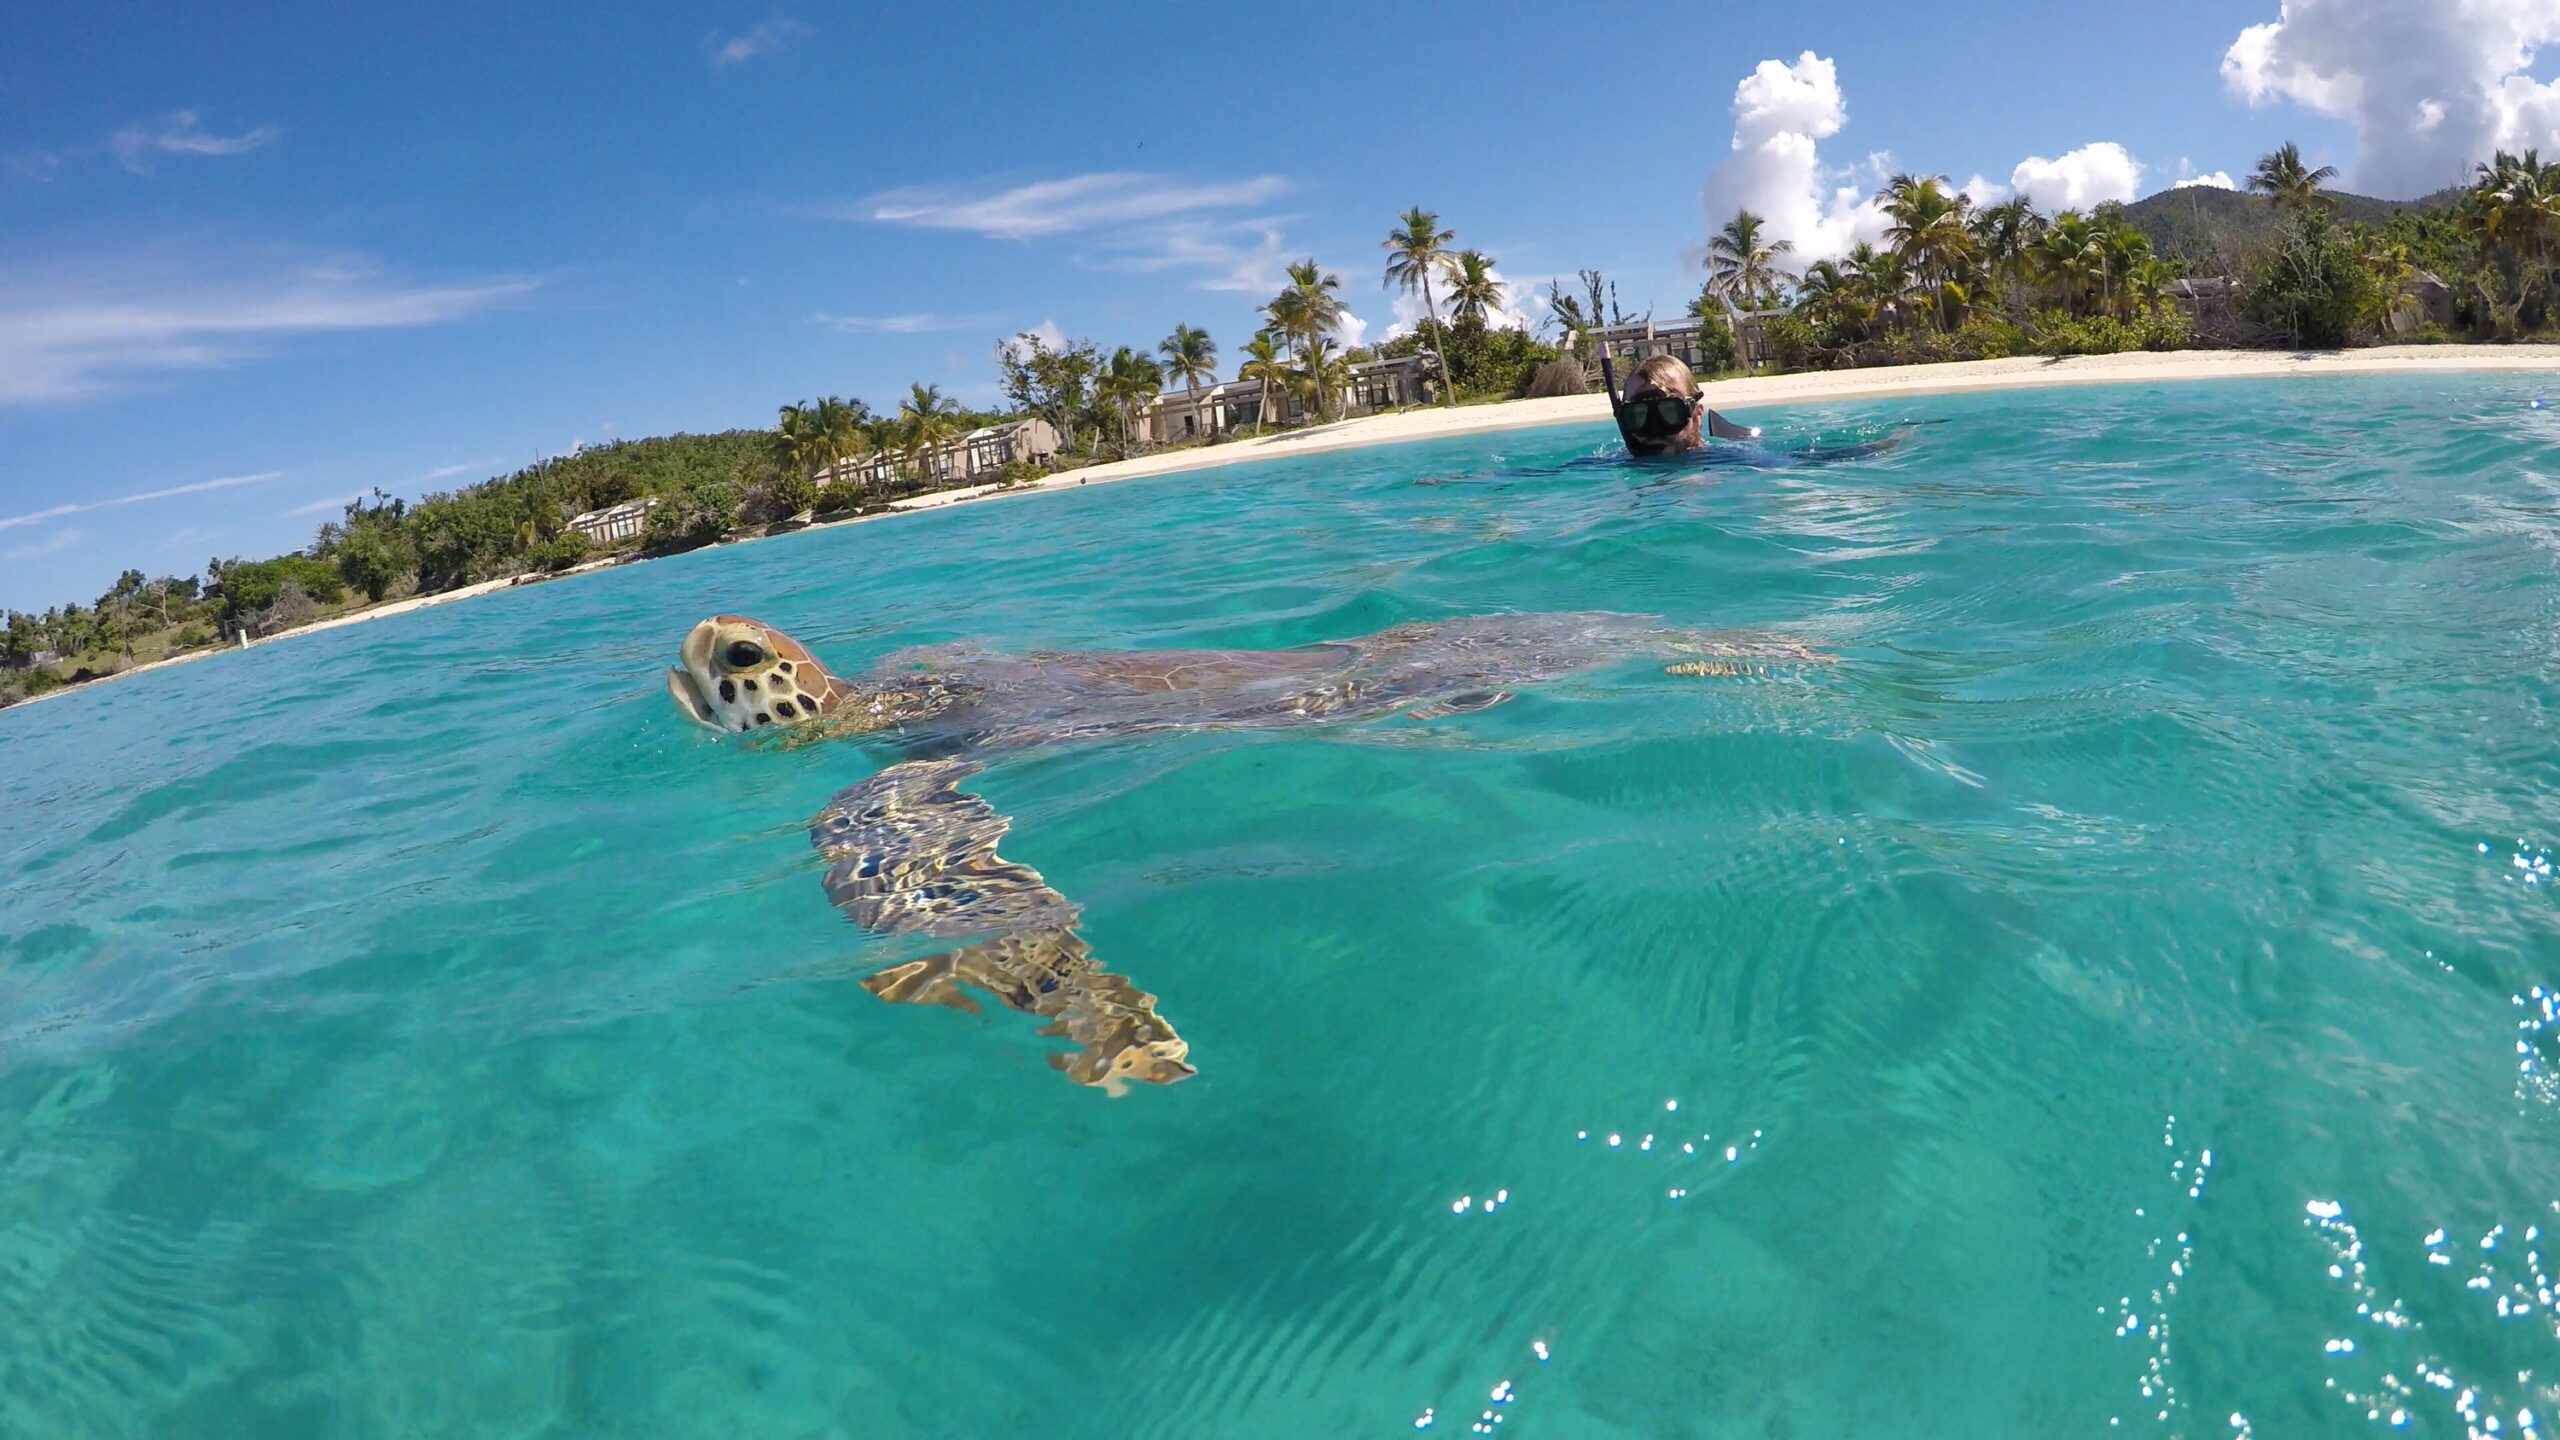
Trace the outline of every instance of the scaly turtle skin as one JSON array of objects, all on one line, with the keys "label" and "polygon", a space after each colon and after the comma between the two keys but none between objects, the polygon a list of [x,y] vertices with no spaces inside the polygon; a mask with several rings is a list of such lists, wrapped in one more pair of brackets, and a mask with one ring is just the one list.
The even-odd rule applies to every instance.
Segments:
[{"label": "scaly turtle skin", "polygon": [[1195,1074],[1183,1041],[1154,1010],[1155,998],[1101,967],[1074,929],[1079,910],[1029,868],[995,853],[1009,822],[956,784],[981,767],[949,756],[1167,729],[1272,728],[1399,714],[1422,721],[1489,707],[1510,698],[1513,688],[1646,652],[1709,657],[1665,667],[1682,676],[1753,673],[1751,662],[1825,659],[1806,645],[1775,636],[1668,629],[1643,616],[1571,613],[1473,617],[1399,625],[1356,639],[1279,649],[999,653],[968,645],[893,651],[860,678],[837,677],[789,635],[742,616],[707,618],[686,636],[667,688],[688,719],[722,732],[778,731],[789,744],[852,736],[892,738],[936,758],[908,760],[836,795],[810,828],[811,843],[828,863],[828,898],[868,932],[974,939],[975,944],[872,974],[863,987],[885,1000],[976,1008],[961,986],[984,990],[1083,1047],[1050,1058],[1069,1077],[1119,1095],[1129,1081],[1164,1084]]}]

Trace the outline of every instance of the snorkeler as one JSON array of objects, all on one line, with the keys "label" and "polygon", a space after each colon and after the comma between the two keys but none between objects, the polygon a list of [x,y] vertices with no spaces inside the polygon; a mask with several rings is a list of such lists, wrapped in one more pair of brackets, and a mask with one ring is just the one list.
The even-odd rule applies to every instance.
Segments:
[{"label": "snorkeler", "polygon": [[1704,435],[1741,441],[1760,437],[1759,428],[1735,424],[1701,403],[1699,387],[1684,360],[1668,355],[1649,356],[1634,366],[1622,395],[1618,388],[1605,345],[1600,356],[1602,377],[1618,427],[1629,451],[1637,455],[1668,455],[1703,449]]}]

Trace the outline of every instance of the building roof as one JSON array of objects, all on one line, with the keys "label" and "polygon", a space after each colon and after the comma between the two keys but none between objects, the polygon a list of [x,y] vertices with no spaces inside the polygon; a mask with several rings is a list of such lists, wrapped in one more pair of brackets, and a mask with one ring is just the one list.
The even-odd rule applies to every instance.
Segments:
[{"label": "building roof", "polygon": [[647,497],[576,515],[567,523],[573,527],[591,523],[608,523],[619,519],[642,515],[660,503],[656,497]]}]

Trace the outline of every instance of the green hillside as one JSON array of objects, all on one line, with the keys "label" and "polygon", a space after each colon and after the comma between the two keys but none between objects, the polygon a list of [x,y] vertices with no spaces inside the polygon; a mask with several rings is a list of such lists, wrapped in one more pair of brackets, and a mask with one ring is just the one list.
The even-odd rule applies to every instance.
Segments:
[{"label": "green hillside", "polygon": [[[2238,267],[2239,257],[2264,244],[2277,223],[2277,211],[2271,199],[2239,192],[2199,186],[2165,191],[2127,206],[2124,218],[2144,232],[2160,255],[2205,271],[2229,274]],[[2463,192],[2455,188],[2412,201],[2391,201],[2333,191],[2322,191],[2340,222],[2380,226],[2396,214],[2450,209]]]}]

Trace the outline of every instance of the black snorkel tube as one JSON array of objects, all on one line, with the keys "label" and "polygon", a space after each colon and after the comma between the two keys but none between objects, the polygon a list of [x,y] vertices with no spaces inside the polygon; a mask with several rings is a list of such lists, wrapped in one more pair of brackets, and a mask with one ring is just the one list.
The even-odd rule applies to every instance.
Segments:
[{"label": "black snorkel tube", "polygon": [[1599,327],[1594,324],[1592,331],[1604,391],[1613,421],[1619,428],[1622,440],[1632,454],[1638,453],[1635,437],[1629,433],[1623,420],[1619,416],[1621,400],[1615,380],[1613,368],[1606,339],[1598,333]]}]

